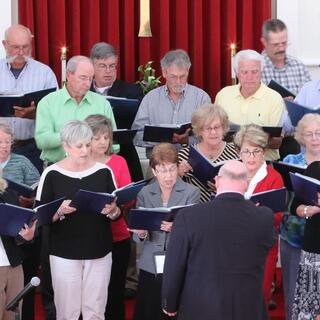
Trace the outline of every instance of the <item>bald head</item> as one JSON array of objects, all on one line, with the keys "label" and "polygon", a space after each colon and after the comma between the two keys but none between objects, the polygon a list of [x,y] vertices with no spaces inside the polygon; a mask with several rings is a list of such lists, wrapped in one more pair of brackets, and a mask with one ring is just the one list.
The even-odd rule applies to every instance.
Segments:
[{"label": "bald head", "polygon": [[218,176],[216,178],[216,187],[218,193],[226,191],[232,191],[239,192],[243,194],[247,189],[248,185],[248,181],[247,170],[245,166],[242,162],[235,160],[229,160],[220,168]]},{"label": "bald head", "polygon": [[32,38],[33,36],[28,28],[20,24],[15,24],[5,30],[4,39],[2,42],[4,46],[6,52],[6,56],[8,61],[13,67],[18,69],[23,67],[27,61],[27,59],[31,56],[32,46]]}]

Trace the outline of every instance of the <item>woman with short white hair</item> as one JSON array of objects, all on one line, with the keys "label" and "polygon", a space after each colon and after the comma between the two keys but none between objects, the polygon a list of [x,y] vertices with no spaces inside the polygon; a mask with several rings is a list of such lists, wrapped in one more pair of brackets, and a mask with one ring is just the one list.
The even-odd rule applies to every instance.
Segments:
[{"label": "woman with short white hair", "polygon": [[74,208],[70,206],[71,200],[79,189],[83,189],[98,192],[110,193],[115,189],[115,185],[112,173],[105,165],[94,161],[91,156],[91,142],[93,134],[89,126],[83,121],[74,120],[66,123],[62,128],[60,133],[62,142],[66,155],[64,159],[48,167],[42,174],[38,188],[36,199],[40,204],[45,203],[62,197],[66,198],[54,216],[50,227],[49,242],[50,265],[54,292],[54,299],[58,320],[66,319],[71,320],[78,320],[81,313],[84,320],[91,319],[104,319],[104,314],[107,297],[112,261],[111,255],[112,237],[110,225],[110,219],[114,219],[119,216],[120,210],[114,202],[110,205],[106,205],[101,212],[89,212]]}]

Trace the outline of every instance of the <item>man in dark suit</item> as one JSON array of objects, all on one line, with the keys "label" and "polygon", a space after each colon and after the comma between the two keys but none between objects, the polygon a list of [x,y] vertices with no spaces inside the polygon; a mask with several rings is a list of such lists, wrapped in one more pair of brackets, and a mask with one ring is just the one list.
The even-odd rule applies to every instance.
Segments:
[{"label": "man in dark suit", "polygon": [[[111,96],[142,100],[143,96],[142,90],[140,86],[117,79],[117,73],[118,55],[116,49],[108,43],[100,42],[94,45],[91,50],[90,57],[92,59],[94,66],[94,79],[92,83],[91,90],[105,96]],[[142,171],[138,155],[133,143],[128,144],[122,144],[120,147],[120,153],[126,160],[130,171],[131,177],[133,181],[138,181],[143,179]],[[119,117],[114,111],[116,124],[118,129],[130,129],[134,118],[130,119],[129,117]]]},{"label": "man in dark suit", "polygon": [[263,292],[263,279],[265,262],[268,251],[274,243],[275,237],[273,226],[273,213],[267,207],[257,207],[251,202],[244,199],[243,195],[248,185],[247,172],[245,167],[240,161],[230,160],[220,170],[219,175],[215,178],[217,191],[217,196],[213,201],[188,208],[179,213],[173,225],[170,242],[167,249],[163,280],[163,311],[170,316],[177,315],[177,319],[190,320],[198,319],[205,320],[213,319],[234,320],[263,320],[268,318]]}]

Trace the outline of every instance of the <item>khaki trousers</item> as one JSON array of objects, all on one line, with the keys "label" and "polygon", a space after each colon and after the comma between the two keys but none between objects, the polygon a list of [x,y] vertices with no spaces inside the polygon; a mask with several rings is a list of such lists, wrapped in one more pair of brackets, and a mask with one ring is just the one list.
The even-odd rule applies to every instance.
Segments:
[{"label": "khaki trousers", "polygon": [[[16,267],[6,266],[1,266],[0,269],[0,320],[15,320],[15,313],[11,311],[7,311],[4,309],[5,305],[11,301],[23,288],[24,281],[22,265]],[[20,300],[19,307],[21,313],[21,309],[22,303]]]}]

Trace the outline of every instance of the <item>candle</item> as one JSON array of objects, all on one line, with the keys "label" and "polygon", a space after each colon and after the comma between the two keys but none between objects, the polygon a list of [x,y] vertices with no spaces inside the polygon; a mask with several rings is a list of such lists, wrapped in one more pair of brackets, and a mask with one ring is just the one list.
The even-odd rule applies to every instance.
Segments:
[{"label": "candle", "polygon": [[65,83],[66,81],[66,52],[67,50],[65,46],[64,45],[61,49],[61,78],[62,88]]},{"label": "candle", "polygon": [[230,46],[231,58],[231,74],[232,84],[236,84],[236,74],[234,68],[234,58],[236,54],[236,45],[233,43],[232,42]]}]

